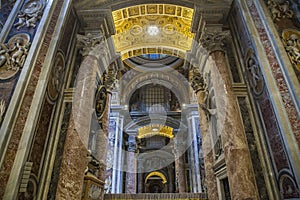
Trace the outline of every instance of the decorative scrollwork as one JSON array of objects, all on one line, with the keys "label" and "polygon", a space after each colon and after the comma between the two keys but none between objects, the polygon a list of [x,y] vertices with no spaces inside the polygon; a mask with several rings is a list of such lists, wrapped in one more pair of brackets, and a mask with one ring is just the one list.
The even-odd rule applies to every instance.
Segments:
[{"label": "decorative scrollwork", "polygon": [[26,59],[31,43],[30,42],[30,36],[27,34],[21,33],[23,34],[18,34],[14,36],[9,40],[7,44],[0,43],[0,79],[5,79],[9,78],[18,72],[20,68],[22,68]]},{"label": "decorative scrollwork", "polygon": [[25,24],[27,28],[33,27],[34,28],[36,27],[37,23],[41,18],[43,13],[43,10],[45,5],[44,1],[40,0],[28,0],[24,5],[22,10],[20,10],[17,16],[18,20],[14,25],[18,30],[25,26]]},{"label": "decorative scrollwork", "polygon": [[292,63],[296,66],[297,70],[299,70],[300,72],[300,32],[295,30],[285,30],[284,32],[283,30],[282,37],[283,43],[290,59]]}]

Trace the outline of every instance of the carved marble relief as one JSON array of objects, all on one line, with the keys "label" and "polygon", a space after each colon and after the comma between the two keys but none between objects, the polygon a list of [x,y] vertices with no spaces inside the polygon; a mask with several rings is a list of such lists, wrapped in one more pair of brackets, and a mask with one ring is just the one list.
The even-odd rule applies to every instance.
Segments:
[{"label": "carved marble relief", "polygon": [[15,35],[7,42],[9,43],[6,44],[0,43],[0,80],[4,80],[9,78],[13,76],[22,68],[28,53],[30,45],[30,37],[28,34],[23,33]]},{"label": "carved marble relief", "polygon": [[264,89],[264,82],[263,75],[260,68],[259,64],[253,50],[251,49],[250,49],[247,54],[246,59],[246,75],[249,82],[251,88],[255,95],[261,95]]},{"label": "carved marble relief", "polygon": [[284,18],[292,18],[294,13],[292,9],[290,9],[290,5],[289,1],[283,1],[283,3],[273,0],[268,0],[267,3],[267,5],[270,11],[273,21],[279,21]]},{"label": "carved marble relief", "polygon": [[106,72],[104,74],[104,84],[106,87],[107,88],[111,90],[117,87],[117,83],[118,79],[117,74],[118,76],[118,66],[114,63],[112,63],[108,68]]},{"label": "carved marble relief", "polygon": [[292,63],[299,72],[300,70],[300,31],[295,30],[291,29],[286,29],[288,30],[284,30],[282,34],[282,40],[289,57]]},{"label": "carved marble relief", "polygon": [[16,28],[18,30],[24,27],[25,26],[28,28],[35,28],[37,24],[37,22],[41,19],[43,12],[43,10],[45,6],[45,2],[42,0],[30,0],[26,2],[23,7],[22,10],[20,10],[17,16],[18,20],[14,25]]},{"label": "carved marble relief", "polygon": [[47,94],[51,101],[55,101],[57,98],[63,82],[64,68],[65,68],[64,57],[60,52],[56,57],[49,81],[47,89]]},{"label": "carved marble relief", "polygon": [[2,121],[3,120],[5,111],[6,109],[6,102],[2,99],[0,102],[0,125]]},{"label": "carved marble relief", "polygon": [[105,86],[101,85],[99,85],[96,93],[96,99],[95,103],[96,101],[95,108],[96,114],[98,118],[99,122],[102,118],[106,107],[107,101],[107,91]]}]

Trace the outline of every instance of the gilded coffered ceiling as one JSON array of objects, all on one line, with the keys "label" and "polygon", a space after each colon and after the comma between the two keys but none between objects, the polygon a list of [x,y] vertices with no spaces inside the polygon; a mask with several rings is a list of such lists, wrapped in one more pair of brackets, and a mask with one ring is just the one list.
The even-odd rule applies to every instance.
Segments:
[{"label": "gilded coffered ceiling", "polygon": [[167,4],[144,4],[135,6],[123,8],[112,12],[116,30],[116,34],[113,37],[117,52],[121,53],[123,59],[141,54],[154,53],[161,53],[183,57],[186,51],[190,50],[194,34],[190,32],[193,14],[193,9],[185,7]]}]

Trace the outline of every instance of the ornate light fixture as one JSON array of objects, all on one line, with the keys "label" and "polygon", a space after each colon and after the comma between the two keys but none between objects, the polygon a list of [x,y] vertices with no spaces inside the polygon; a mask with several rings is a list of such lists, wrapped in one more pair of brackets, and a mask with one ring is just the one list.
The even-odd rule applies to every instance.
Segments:
[{"label": "ornate light fixture", "polygon": [[147,33],[152,36],[158,35],[159,32],[159,28],[156,26],[152,25],[147,28]]},{"label": "ornate light fixture", "polygon": [[142,127],[138,129],[138,136],[137,136],[139,139],[149,137],[156,135],[157,135],[165,137],[172,138],[174,137],[173,132],[173,128],[171,127],[159,124],[152,124],[150,125],[149,125]]}]

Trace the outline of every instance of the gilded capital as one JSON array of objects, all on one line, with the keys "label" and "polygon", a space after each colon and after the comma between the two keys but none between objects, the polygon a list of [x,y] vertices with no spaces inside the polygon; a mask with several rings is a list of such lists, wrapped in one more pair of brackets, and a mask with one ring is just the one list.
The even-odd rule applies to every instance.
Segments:
[{"label": "gilded capital", "polygon": [[225,51],[225,49],[227,41],[229,41],[231,37],[230,32],[228,29],[227,31],[225,31],[205,32],[203,37],[200,41],[203,47],[207,49],[206,50],[210,52],[218,50]]}]

